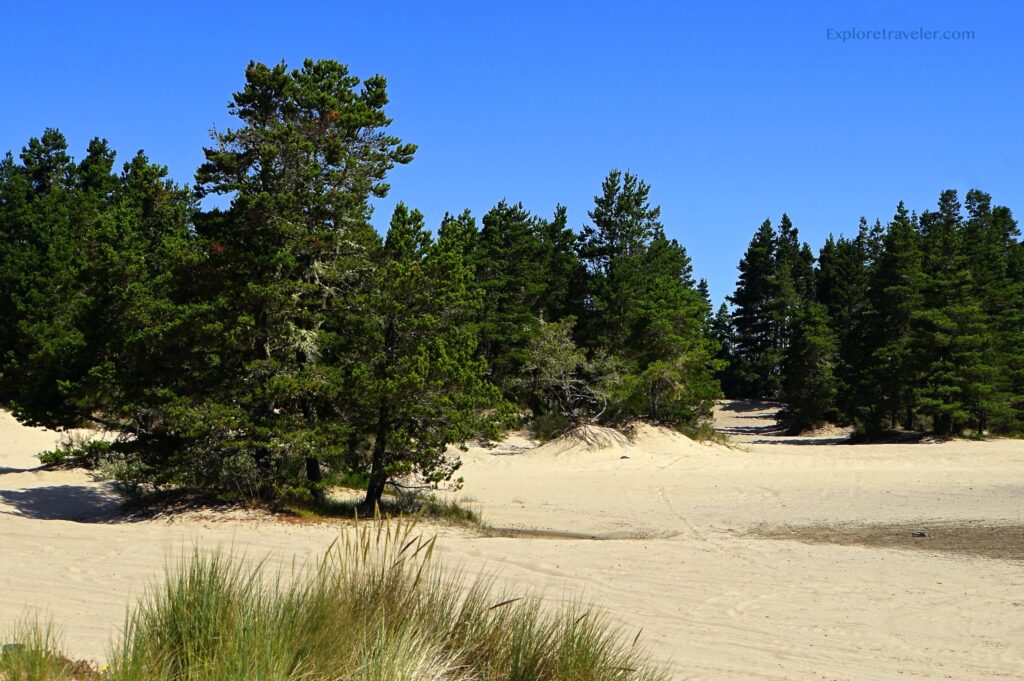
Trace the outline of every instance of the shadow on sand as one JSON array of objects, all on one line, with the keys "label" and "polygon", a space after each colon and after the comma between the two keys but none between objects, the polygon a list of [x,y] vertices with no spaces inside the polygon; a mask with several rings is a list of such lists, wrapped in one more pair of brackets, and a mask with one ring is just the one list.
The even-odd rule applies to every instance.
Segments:
[{"label": "shadow on sand", "polygon": [[750,444],[774,444],[797,445],[828,445],[851,444],[850,439],[844,435],[839,437],[822,437],[818,438],[812,437],[777,437],[770,439],[753,440]]},{"label": "shadow on sand", "polygon": [[781,408],[783,405],[777,402],[754,400],[737,400],[721,404],[720,410],[727,412],[763,412]]},{"label": "shadow on sand", "polygon": [[0,490],[0,503],[13,508],[8,511],[0,510],[2,513],[40,520],[61,520],[83,522],[91,522],[109,520],[118,513],[122,502],[116,494],[91,486],[67,484],[12,490]]}]

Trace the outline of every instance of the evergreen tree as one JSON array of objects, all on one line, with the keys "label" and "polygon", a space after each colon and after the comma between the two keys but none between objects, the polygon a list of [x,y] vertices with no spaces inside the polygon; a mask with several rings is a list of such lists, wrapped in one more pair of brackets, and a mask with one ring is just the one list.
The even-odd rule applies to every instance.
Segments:
[{"label": "evergreen tree", "polygon": [[970,425],[983,430],[993,396],[991,371],[985,359],[987,326],[968,256],[961,207],[955,190],[946,190],[941,194],[937,211],[923,213],[920,220],[923,235],[925,283],[923,307],[914,317],[915,339],[923,381],[918,390],[918,402],[923,413],[931,417],[935,432],[945,435],[957,434]]},{"label": "evergreen tree", "polygon": [[[1008,244],[1007,269],[1009,283],[1007,293],[1012,304],[1007,306],[1005,322],[1006,363],[1005,368],[1009,384],[1010,396],[1008,406],[1012,415],[1012,421],[1004,426],[1005,431],[1020,433],[1024,432],[1024,242],[1016,241]],[[1006,222],[1012,222],[1012,217],[1008,209],[998,211]]]},{"label": "evergreen tree", "polygon": [[782,419],[791,431],[797,433],[820,424],[828,418],[834,406],[837,390],[837,382],[834,374],[837,348],[826,310],[820,303],[809,300],[804,302],[794,321],[792,341],[787,348],[784,371],[783,398],[786,404]]},{"label": "evergreen tree", "polygon": [[[73,164],[61,134],[48,130],[42,139],[30,141],[23,158],[26,163],[51,165],[49,172],[32,165],[16,166],[9,156],[4,166],[4,221],[13,240],[5,240],[0,299],[17,323],[4,325],[4,351],[0,376],[5,401],[23,422],[64,429],[91,420],[120,435],[111,448],[113,462],[134,461],[132,476],[124,465],[116,469],[119,479],[143,475],[143,462],[133,453],[144,449],[152,460],[154,435],[167,414],[165,408],[179,389],[195,379],[169,339],[181,331],[180,283],[192,281],[182,270],[194,256],[189,225],[194,206],[191,193],[166,180],[166,168],[150,163],[140,151],[117,175],[112,172],[115,155],[104,140],[92,139],[82,163]],[[158,483],[169,478],[165,464],[160,470],[149,467],[150,481]]]},{"label": "evergreen tree", "polygon": [[86,372],[85,343],[80,325],[83,303],[78,275],[86,263],[79,241],[84,225],[79,216],[76,166],[68,153],[66,139],[59,131],[48,128],[40,138],[32,138],[22,151],[19,165],[8,154],[3,165],[3,209],[4,241],[0,272],[4,316],[2,321],[3,361],[0,371],[0,394],[18,418],[32,425],[67,427],[78,421],[62,390],[62,382]]},{"label": "evergreen tree", "polygon": [[547,287],[546,273],[542,267],[543,247],[539,237],[540,221],[529,214],[521,204],[509,205],[502,201],[484,216],[475,251],[477,281],[483,292],[483,313],[478,327],[482,353],[489,363],[494,381],[508,391],[513,378],[519,375],[526,358],[527,345],[536,332],[538,323],[537,315]]},{"label": "evergreen tree", "polygon": [[558,205],[551,220],[539,220],[534,223],[540,250],[539,265],[544,286],[536,303],[535,313],[546,321],[557,321],[571,317],[579,319],[583,312],[583,299],[586,282],[586,272],[576,252],[577,236],[568,225],[566,207]]},{"label": "evergreen tree", "polygon": [[991,205],[991,197],[976,188],[967,192],[965,199],[967,219],[964,225],[964,240],[974,286],[974,294],[982,307],[985,329],[981,340],[982,366],[976,367],[975,410],[976,427],[982,431],[991,428],[1004,433],[1013,429],[1017,416],[1013,407],[1014,387],[1014,357],[1020,347],[1020,317],[1024,301],[1012,279],[1010,257],[1019,231],[1008,208]]},{"label": "evergreen tree", "polygon": [[778,396],[779,388],[778,368],[782,361],[778,351],[777,323],[772,314],[777,288],[775,273],[777,239],[770,220],[765,220],[755,234],[738,266],[740,272],[735,292],[728,299],[734,307],[733,322],[735,330],[735,355],[737,362],[736,373],[739,391],[748,396],[773,398]]},{"label": "evergreen tree", "polygon": [[705,278],[701,278],[697,283],[696,290],[702,302],[704,310],[704,326],[705,334],[710,334],[711,329],[714,317],[714,309],[712,304],[708,282]]},{"label": "evergreen tree", "polygon": [[721,389],[715,375],[721,367],[715,356],[718,349],[708,326],[709,304],[693,283],[690,261],[684,249],[675,241],[660,236],[654,240],[641,260],[646,276],[630,304],[630,329],[629,344],[620,355],[636,373],[625,377],[624,390],[627,396],[625,404],[629,412],[657,421],[686,427],[693,426],[710,417],[713,402],[720,394]]},{"label": "evergreen tree", "polygon": [[718,366],[714,357],[716,349],[707,324],[708,308],[693,279],[691,261],[682,246],[666,237],[659,219],[660,209],[649,204],[649,186],[630,173],[610,172],[590,214],[594,224],[585,228],[580,236],[579,251],[589,276],[583,340],[622,362],[624,371],[616,417],[639,416],[691,427],[710,415],[711,404],[721,391],[714,376]]},{"label": "evergreen tree", "polygon": [[335,366],[320,361],[331,338],[331,315],[364,271],[370,198],[387,194],[386,173],[396,164],[409,163],[416,148],[385,132],[391,121],[383,111],[388,101],[385,78],[376,75],[361,81],[338,62],[306,60],[300,69],[249,63],[244,89],[235,94],[229,109],[243,127],[213,133],[214,146],[205,150],[207,160],[196,173],[200,193],[232,195],[230,210],[203,221],[201,236],[209,240],[217,258],[220,289],[216,313],[223,321],[225,340],[219,366],[223,379],[215,390],[182,414],[182,418],[209,423],[207,435],[192,437],[194,457],[210,460],[229,459],[231,470],[266,471],[276,486],[298,479],[303,469],[313,495],[321,496],[321,460],[341,457],[349,436],[337,419],[336,398],[343,381]]},{"label": "evergreen tree", "polygon": [[769,316],[773,349],[772,356],[774,363],[764,380],[771,382],[773,394],[782,389],[784,359],[792,340],[796,318],[807,299],[813,295],[814,287],[813,257],[808,246],[800,243],[798,231],[787,215],[783,213],[777,232],[769,300],[767,308]]},{"label": "evergreen tree", "polygon": [[906,429],[912,428],[915,405],[915,388],[919,382],[912,325],[913,316],[922,306],[923,274],[921,268],[920,238],[915,217],[909,214],[901,201],[882,239],[882,247],[872,273],[869,289],[870,310],[866,322],[863,385],[856,393],[850,416],[870,435],[876,434],[886,426],[893,428],[901,421]]},{"label": "evergreen tree", "polygon": [[854,412],[858,399],[857,393],[863,381],[861,373],[865,366],[866,353],[864,336],[869,309],[868,287],[871,269],[870,253],[874,250],[867,221],[861,217],[857,237],[849,239],[842,236],[837,240],[830,237],[820,254],[816,286],[817,299],[825,306],[838,346],[838,358],[835,373],[838,380],[837,400],[841,413],[848,417]]},{"label": "evergreen tree", "polygon": [[495,435],[509,413],[497,388],[486,381],[486,363],[477,353],[477,340],[473,320],[481,305],[480,289],[475,286],[468,252],[476,229],[468,212],[456,218],[447,217],[435,242],[425,230],[421,213],[397,205],[385,241],[373,260],[378,263],[371,288],[360,299],[351,320],[358,332],[352,337],[351,383],[347,391],[353,401],[353,423],[356,431],[367,435],[348,456],[351,465],[370,479],[364,504],[370,510],[380,501],[386,484],[414,474],[429,484],[450,480],[461,463],[446,447],[481,434]]},{"label": "evergreen tree", "polygon": [[717,375],[724,396],[733,399],[744,397],[743,384],[738,374],[741,359],[737,353],[736,333],[733,322],[733,317],[728,308],[727,304],[723,302],[720,306],[712,321],[712,336],[717,344],[718,348],[716,355],[720,368]]},{"label": "evergreen tree", "polygon": [[653,240],[664,237],[659,208],[650,206],[650,187],[635,175],[614,170],[603,181],[601,194],[594,197],[595,207],[588,214],[593,224],[585,227],[579,236],[579,255],[588,272],[587,303],[583,320],[582,336],[592,347],[604,346],[619,354],[629,343],[631,320],[636,318],[631,306],[636,298],[636,290],[644,285],[645,277],[643,257]]}]

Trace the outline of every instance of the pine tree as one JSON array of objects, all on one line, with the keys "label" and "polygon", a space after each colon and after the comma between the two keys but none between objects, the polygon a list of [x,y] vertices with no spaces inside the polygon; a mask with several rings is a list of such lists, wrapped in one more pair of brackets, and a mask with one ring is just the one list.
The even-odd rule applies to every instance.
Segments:
[{"label": "pine tree", "polygon": [[614,170],[603,181],[601,194],[594,197],[595,207],[588,214],[593,224],[585,227],[579,237],[579,255],[588,272],[587,304],[579,331],[592,347],[605,346],[615,353],[621,353],[629,343],[631,321],[635,316],[630,308],[646,277],[642,261],[644,254],[655,239],[663,236],[659,207],[651,207],[649,198],[650,187],[635,175]]},{"label": "pine tree", "polygon": [[350,349],[352,379],[347,391],[354,403],[353,424],[366,446],[349,453],[350,464],[369,478],[364,506],[371,510],[379,503],[387,483],[415,475],[428,484],[451,480],[461,462],[446,447],[481,434],[494,436],[510,413],[497,388],[486,381],[486,363],[477,353],[477,339],[473,322],[483,300],[475,284],[468,252],[476,229],[469,214],[446,218],[435,242],[424,227],[422,215],[400,204],[396,207],[385,242],[374,259],[377,265],[371,288],[360,299],[351,321],[358,329]]},{"label": "pine tree", "polygon": [[1013,283],[1010,271],[1010,255],[1019,232],[1008,208],[991,205],[991,196],[974,188],[966,193],[965,200],[967,219],[964,225],[964,243],[971,270],[974,293],[982,308],[985,328],[981,342],[982,361],[975,380],[978,384],[974,391],[976,427],[982,432],[990,428],[1003,432],[1012,431],[1016,417],[1013,408],[1013,356],[1018,345],[1020,311],[1024,301]]},{"label": "pine tree", "polygon": [[734,308],[736,374],[739,390],[746,396],[773,398],[779,396],[778,369],[781,362],[777,340],[777,324],[772,315],[776,288],[775,270],[777,241],[775,232],[769,220],[765,220],[755,234],[738,266],[740,272],[735,292],[728,299]]},{"label": "pine tree", "polygon": [[[1005,367],[1010,393],[1008,408],[1011,414],[1012,421],[1004,426],[1004,430],[1017,433],[1024,433],[1024,242],[1012,241],[1007,246],[1007,277],[1009,282],[1007,292],[1010,303],[1006,308],[1007,315],[1004,321],[1004,337],[1006,345]],[[1008,208],[997,211],[1002,221],[1015,224]]]},{"label": "pine tree", "polygon": [[837,400],[840,411],[847,419],[854,418],[855,406],[858,402],[858,391],[862,383],[862,371],[865,365],[865,345],[864,336],[869,309],[868,286],[871,268],[870,253],[874,248],[871,241],[871,231],[866,220],[861,217],[857,236],[853,239],[842,237],[836,240],[830,237],[820,255],[816,286],[817,298],[825,307],[838,344],[838,359],[835,374],[839,382]]},{"label": "pine tree", "polygon": [[61,428],[78,422],[62,391],[62,384],[69,376],[79,376],[86,368],[82,355],[85,345],[79,322],[83,302],[77,278],[86,261],[78,244],[82,223],[77,218],[76,166],[68,153],[66,139],[59,131],[48,128],[40,138],[32,138],[22,151],[19,165],[8,155],[4,163],[4,250],[0,268],[4,314],[1,333],[4,345],[0,378],[0,395],[18,418],[29,424]]},{"label": "pine tree", "polygon": [[306,60],[300,69],[249,63],[244,89],[235,94],[229,109],[243,127],[213,133],[214,146],[205,150],[207,160],[196,173],[200,193],[232,195],[230,210],[203,221],[200,235],[209,241],[219,267],[218,317],[222,318],[225,338],[220,363],[224,376],[217,394],[208,395],[183,417],[194,420],[204,413],[225,414],[221,421],[208,418],[209,435],[193,438],[196,458],[227,459],[232,470],[268,471],[273,485],[288,485],[305,471],[311,493],[321,497],[321,458],[337,459],[344,451],[349,436],[336,420],[336,400],[343,379],[331,364],[320,361],[331,338],[332,312],[367,269],[365,260],[370,198],[387,195],[386,173],[396,164],[409,163],[416,148],[385,132],[391,121],[383,111],[388,101],[385,78],[376,75],[361,81],[338,62]]},{"label": "pine tree", "polygon": [[783,399],[787,405],[781,418],[791,431],[797,433],[820,424],[828,418],[834,406],[838,386],[835,376],[837,346],[824,305],[807,299],[803,304],[794,320],[792,340],[787,349],[784,370]]},{"label": "pine tree", "polygon": [[882,239],[882,247],[871,275],[869,294],[870,309],[866,321],[863,385],[856,393],[851,416],[870,435],[878,434],[885,426],[893,428],[901,421],[906,429],[912,428],[915,406],[915,389],[919,382],[913,334],[912,320],[923,304],[922,291],[923,281],[920,240],[915,217],[909,214],[901,201]]},{"label": "pine tree", "polygon": [[955,190],[947,190],[941,193],[937,212],[924,212],[920,219],[923,237],[925,284],[923,308],[915,316],[915,343],[919,350],[919,365],[924,379],[918,390],[918,401],[921,412],[931,417],[934,431],[943,435],[957,434],[970,425],[983,430],[992,395],[991,372],[985,357],[987,325],[968,257],[961,207]]},{"label": "pine tree", "polygon": [[519,374],[526,359],[527,345],[537,331],[538,323],[537,313],[547,288],[546,273],[541,266],[543,247],[538,234],[541,230],[539,223],[521,204],[509,205],[503,201],[485,214],[474,253],[478,285],[483,289],[483,311],[479,325],[481,351],[490,366],[493,380],[509,392],[512,380]]},{"label": "pine tree", "polygon": [[[17,166],[9,156],[4,166],[4,221],[13,240],[5,240],[0,299],[18,322],[3,327],[5,350],[0,371],[5,401],[24,422],[62,428],[96,421],[119,436],[109,448],[110,463],[117,463],[117,479],[130,485],[142,478],[157,484],[173,479],[153,437],[178,389],[194,390],[193,377],[170,338],[181,333],[180,283],[192,280],[182,269],[194,255],[189,221],[194,207],[191,193],[166,179],[166,168],[150,163],[140,151],[117,176],[113,171],[115,156],[105,140],[92,139],[84,159],[76,165],[66,153],[66,142],[57,131],[49,131],[40,139],[31,141],[22,157],[28,165]],[[164,440],[168,452],[174,445]]]},{"label": "pine tree", "polygon": [[692,427],[710,417],[713,401],[720,396],[721,389],[715,375],[721,367],[715,356],[718,349],[708,325],[709,304],[693,283],[691,263],[685,249],[676,242],[662,237],[655,238],[642,260],[646,277],[629,307],[631,316],[629,346],[622,354],[637,373],[633,379],[627,378],[626,391],[629,396],[626,402],[631,413],[680,427]]},{"label": "pine tree", "polygon": [[677,241],[666,238],[659,218],[661,209],[649,203],[649,186],[631,173],[610,172],[590,214],[594,226],[586,227],[580,235],[579,251],[588,273],[588,300],[582,337],[593,351],[600,348],[622,363],[624,373],[619,392],[618,417],[640,416],[674,424],[681,427],[691,427],[710,415],[711,404],[721,391],[714,377],[718,367],[715,357],[716,348],[707,324],[708,308],[693,279],[691,262],[684,248]]},{"label": "pine tree", "polygon": [[784,371],[785,359],[795,331],[794,326],[805,301],[813,297],[814,285],[813,257],[807,244],[800,244],[798,231],[787,215],[783,213],[777,232],[770,291],[771,295],[767,308],[772,328],[771,332],[773,349],[772,353],[773,365],[764,379],[770,383],[774,394],[781,390],[785,381]]},{"label": "pine tree", "polygon": [[535,313],[545,321],[557,321],[571,317],[579,319],[583,312],[583,299],[586,282],[586,272],[576,252],[577,236],[569,226],[565,206],[558,205],[551,220],[539,220],[534,223],[540,251],[538,263],[544,287],[536,303]]},{"label": "pine tree", "polygon": [[711,328],[711,334],[718,346],[716,357],[720,366],[717,375],[724,396],[733,399],[743,397],[743,387],[738,372],[740,358],[737,353],[736,333],[733,322],[733,316],[730,312],[727,304],[723,302],[720,306],[712,321]]}]

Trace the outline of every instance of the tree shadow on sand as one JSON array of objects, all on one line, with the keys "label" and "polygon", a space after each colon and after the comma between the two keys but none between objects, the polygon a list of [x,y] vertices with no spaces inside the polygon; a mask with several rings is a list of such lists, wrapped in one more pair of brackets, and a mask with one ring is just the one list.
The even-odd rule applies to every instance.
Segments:
[{"label": "tree shadow on sand", "polygon": [[[123,500],[113,492],[93,486],[66,484],[11,490],[0,490],[0,513],[40,520],[60,520],[82,522],[94,522],[110,519],[118,513]],[[13,510],[2,509],[4,505]]]},{"label": "tree shadow on sand", "polygon": [[848,436],[840,436],[838,437],[778,437],[769,439],[753,440],[750,444],[794,445],[827,445],[852,444]]},{"label": "tree shadow on sand", "polygon": [[776,402],[757,400],[736,400],[720,404],[719,410],[725,412],[764,412],[781,408],[783,404]]},{"label": "tree shadow on sand", "polygon": [[[782,435],[785,433],[785,429],[781,428],[778,424],[774,423],[746,426],[718,426],[717,430],[727,435],[739,435],[750,436],[759,435],[763,436]],[[746,418],[764,420],[759,416],[740,416],[739,418]]]}]

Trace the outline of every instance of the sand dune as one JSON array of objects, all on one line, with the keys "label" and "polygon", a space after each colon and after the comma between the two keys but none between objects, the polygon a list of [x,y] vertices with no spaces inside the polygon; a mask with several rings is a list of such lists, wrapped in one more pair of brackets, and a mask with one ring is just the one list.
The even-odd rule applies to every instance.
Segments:
[{"label": "sand dune", "polygon": [[[464,455],[464,489],[451,495],[479,507],[493,527],[543,532],[491,537],[440,527],[439,555],[469,573],[496,572],[509,589],[541,588],[552,600],[580,598],[594,602],[631,633],[642,627],[648,646],[682,679],[1024,679],[1024,563],[960,553],[797,541],[802,527],[826,528],[868,523],[928,525],[934,521],[1024,525],[1024,442],[1013,441],[856,446],[834,444],[841,432],[810,438],[784,438],[771,432],[771,405],[733,403],[718,409],[718,424],[740,443],[734,448],[696,443],[680,435],[644,425],[628,440],[610,434],[595,446],[565,441],[534,448],[525,437],[513,437],[492,450],[473,448]],[[30,608],[40,608],[62,624],[71,653],[100,660],[128,605],[159,574],[166,559],[194,544],[227,546],[282,565],[323,550],[339,530],[328,526],[287,525],[257,518],[194,517],[144,522],[113,522],[111,491],[80,472],[24,471],[37,465],[32,454],[53,444],[54,433],[23,428],[0,414],[0,627]],[[787,529],[794,540],[762,538],[764,528]],[[1022,540],[1008,530],[1007,541]]]}]

